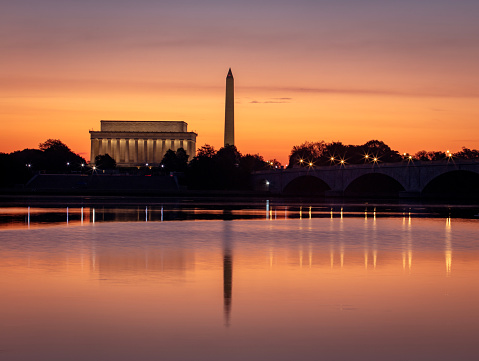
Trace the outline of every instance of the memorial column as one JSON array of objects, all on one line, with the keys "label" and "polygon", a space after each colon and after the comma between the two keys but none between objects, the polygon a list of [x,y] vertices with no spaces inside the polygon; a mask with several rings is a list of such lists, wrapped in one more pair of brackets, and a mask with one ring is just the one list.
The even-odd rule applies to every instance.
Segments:
[{"label": "memorial column", "polygon": [[156,163],[158,162],[157,159],[157,153],[156,155],[157,149],[157,141],[155,138],[153,141],[153,150],[152,163]]},{"label": "memorial column", "polygon": [[116,140],[116,152],[117,164],[122,162],[121,147],[120,140],[118,137]]},{"label": "memorial column", "polygon": [[130,143],[128,138],[126,138],[125,141],[125,151],[124,155],[125,163],[128,165],[130,161],[129,156],[129,147]]},{"label": "memorial column", "polygon": [[135,165],[136,164],[140,161],[138,161],[139,157],[139,152],[138,139],[135,139],[134,142],[134,149],[133,156]]},{"label": "memorial column", "polygon": [[148,139],[144,139],[143,142],[143,163],[148,163]]}]

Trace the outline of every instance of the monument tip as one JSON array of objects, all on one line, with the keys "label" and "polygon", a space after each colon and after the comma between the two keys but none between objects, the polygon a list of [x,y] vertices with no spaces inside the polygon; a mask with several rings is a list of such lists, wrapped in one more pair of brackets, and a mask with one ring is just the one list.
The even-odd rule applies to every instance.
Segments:
[{"label": "monument tip", "polygon": [[227,75],[227,78],[233,78],[233,75],[230,67]]}]

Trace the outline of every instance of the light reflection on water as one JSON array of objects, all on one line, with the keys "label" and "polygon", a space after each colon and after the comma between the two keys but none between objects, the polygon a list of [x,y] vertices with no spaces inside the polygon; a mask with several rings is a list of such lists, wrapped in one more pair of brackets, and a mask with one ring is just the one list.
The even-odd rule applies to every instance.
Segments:
[{"label": "light reflection on water", "polygon": [[[271,207],[260,212],[263,220],[178,222],[160,222],[166,211],[145,206],[135,214],[141,220],[127,223],[114,222],[106,212],[95,209],[70,208],[57,210],[63,220],[52,226],[5,228],[0,231],[0,254],[1,280],[0,316],[5,327],[0,328],[0,355],[7,360],[83,360],[87,359],[144,360],[293,360],[325,359],[330,360],[420,360],[473,359],[477,353],[476,336],[479,329],[478,281],[479,263],[479,225],[476,219],[416,218],[408,212],[389,218],[380,217],[376,210],[360,211],[360,217],[351,217],[341,208],[316,212],[313,207],[283,208]],[[229,220],[234,210],[222,215]],[[42,213],[32,208],[30,216]]]},{"label": "light reflection on water", "polygon": [[436,206],[412,208],[404,205],[383,205],[379,207],[363,205],[337,205],[333,206],[323,205],[310,205],[272,204],[267,199],[264,204],[254,203],[250,205],[240,204],[233,204],[229,205],[219,204],[198,205],[184,204],[107,206],[57,207],[0,207],[0,228],[15,228],[48,227],[54,225],[83,225],[87,223],[110,222],[154,222],[192,220],[232,220],[259,219],[271,221],[281,219],[297,219],[329,218],[362,217],[366,219],[380,217],[428,217],[451,217],[451,212],[455,212],[459,218],[479,218],[479,207],[464,207]]}]

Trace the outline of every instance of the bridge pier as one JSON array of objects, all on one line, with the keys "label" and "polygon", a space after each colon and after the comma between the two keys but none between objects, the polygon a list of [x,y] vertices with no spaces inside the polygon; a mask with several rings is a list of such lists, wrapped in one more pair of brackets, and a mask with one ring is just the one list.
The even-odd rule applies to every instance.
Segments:
[{"label": "bridge pier", "polygon": [[337,197],[343,197],[344,193],[342,190],[328,190],[326,191],[325,192],[325,197],[332,197],[330,198]]},{"label": "bridge pier", "polygon": [[400,192],[399,193],[399,198],[420,198],[421,196],[421,192],[419,191],[402,191]]}]

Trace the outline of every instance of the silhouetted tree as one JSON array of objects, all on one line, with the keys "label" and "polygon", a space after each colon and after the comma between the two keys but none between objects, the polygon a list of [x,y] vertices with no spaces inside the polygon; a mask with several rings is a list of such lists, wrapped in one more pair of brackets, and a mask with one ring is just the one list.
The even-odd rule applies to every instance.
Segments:
[{"label": "silhouetted tree", "polygon": [[100,169],[104,170],[111,169],[115,169],[116,167],[116,161],[108,154],[104,154],[102,155],[97,155],[95,158],[95,166]]},{"label": "silhouetted tree", "polygon": [[86,164],[85,159],[71,151],[70,148],[59,140],[50,139],[39,145],[40,149],[25,149],[21,151],[16,151],[9,154],[4,153],[0,154],[0,186],[10,187],[16,184],[25,184],[36,172],[40,171],[50,173],[68,173],[72,171],[81,171],[81,163]]},{"label": "silhouetted tree", "polygon": [[241,158],[241,154],[234,145],[227,145],[226,147],[220,148],[215,157],[215,165],[217,168],[219,175],[218,179],[219,183],[220,189],[236,189],[241,188],[241,184],[243,180],[240,174],[239,164]]},{"label": "silhouetted tree", "polygon": [[182,172],[186,171],[189,156],[188,156],[183,148],[179,148],[176,152],[170,149],[166,152],[161,163],[163,169],[168,172],[172,172],[174,171],[178,172]]},{"label": "silhouetted tree", "polygon": [[375,140],[371,140],[362,145],[346,145],[341,142],[337,142],[325,143],[324,141],[316,142],[306,142],[299,146],[294,146],[291,152],[288,167],[299,166],[309,166],[312,164],[316,166],[327,165],[334,165],[338,164],[342,161],[349,164],[360,164],[373,161],[374,158],[382,162],[397,162],[403,160],[398,152],[393,150],[382,141]]},{"label": "silhouetted tree", "polygon": [[193,189],[218,189],[220,171],[216,166],[216,155],[217,153],[212,146],[206,144],[198,149],[195,157],[190,162],[187,171],[188,186]]},{"label": "silhouetted tree", "polygon": [[307,166],[308,163],[317,161],[322,157],[324,153],[326,148],[326,144],[324,141],[316,142],[309,142],[307,141],[302,144],[298,146],[293,146],[293,147],[290,153],[288,167],[290,168],[294,166]]},{"label": "silhouetted tree", "polygon": [[207,144],[206,144],[197,150],[196,158],[197,157],[202,158],[204,157],[209,158],[213,158],[216,154],[217,153],[213,146],[211,146]]},{"label": "silhouetted tree", "polygon": [[455,158],[464,159],[478,159],[479,157],[479,150],[474,149],[470,149],[466,147],[462,147],[462,150],[458,152],[453,154],[454,159]]},{"label": "silhouetted tree", "polygon": [[403,159],[398,151],[393,150],[387,145],[383,142],[378,140],[372,140],[365,143],[361,148],[371,156],[377,157],[380,161],[385,162],[399,162]]},{"label": "silhouetted tree", "polygon": [[418,152],[412,157],[416,160],[425,161],[433,161],[444,160],[446,157],[446,153],[441,151],[427,151],[423,150]]},{"label": "silhouetted tree", "polygon": [[248,189],[249,185],[249,175],[252,171],[265,169],[269,166],[259,154],[242,156],[235,146],[228,146],[221,148],[216,152],[213,147],[206,145],[198,149],[197,154],[189,164],[187,174],[188,184],[191,189],[217,189],[219,190]]},{"label": "silhouetted tree", "polygon": [[44,155],[44,161],[41,168],[35,168],[39,170],[44,170],[51,173],[67,173],[73,170],[77,171],[81,169],[81,165],[86,163],[85,159],[77,154],[71,151],[69,147],[60,140],[56,139],[49,139],[44,142],[39,144],[39,149],[43,151]]},{"label": "silhouetted tree", "polygon": [[31,149],[26,149],[22,151],[18,151],[8,154],[0,153],[0,187],[11,187],[15,185],[24,184],[35,174],[35,167],[43,165],[44,161],[43,151]]},{"label": "silhouetted tree", "polygon": [[56,139],[49,139],[44,142],[39,144],[39,149],[43,151],[67,152],[71,152],[70,148],[60,140]]},{"label": "silhouetted tree", "polygon": [[[264,158],[258,154],[250,155],[252,154],[247,154],[243,156],[242,156],[240,160],[240,166],[241,170],[248,174],[249,174],[254,171],[257,171],[266,169],[270,168],[270,164],[264,160]],[[275,164],[277,163],[272,163]]]}]

